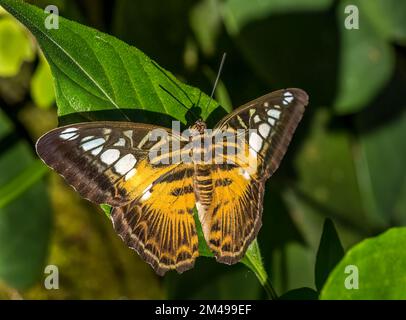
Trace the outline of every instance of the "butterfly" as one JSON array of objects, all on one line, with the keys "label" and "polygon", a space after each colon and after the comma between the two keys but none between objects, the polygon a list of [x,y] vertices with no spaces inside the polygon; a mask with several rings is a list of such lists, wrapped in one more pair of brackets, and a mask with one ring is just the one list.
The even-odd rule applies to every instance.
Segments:
[{"label": "butterfly", "polygon": [[[301,89],[291,88],[273,92],[256,99],[238,108],[221,120],[209,134],[204,121],[199,120],[189,129],[194,132],[187,139],[179,132],[153,125],[129,122],[95,122],[74,124],[54,129],[42,136],[36,144],[37,153],[46,164],[57,172],[84,198],[96,204],[107,204],[112,207],[111,218],[115,230],[125,243],[139,254],[160,276],[172,269],[180,273],[193,267],[198,254],[198,237],[194,214],[195,206],[202,228],[204,239],[218,262],[232,265],[240,260],[261,228],[265,182],[278,168],[308,102],[308,95]],[[208,145],[194,143],[220,134],[225,136]],[[240,151],[237,155],[226,152],[231,146]],[[153,135],[157,130],[165,135],[159,139]]]}]

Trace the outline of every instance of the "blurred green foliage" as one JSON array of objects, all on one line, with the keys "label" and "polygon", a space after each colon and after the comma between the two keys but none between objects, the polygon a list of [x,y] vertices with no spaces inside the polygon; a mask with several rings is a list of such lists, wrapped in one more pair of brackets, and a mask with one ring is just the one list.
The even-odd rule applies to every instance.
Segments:
[{"label": "blurred green foliage", "polygon": [[[366,240],[390,228],[406,224],[406,148],[403,139],[406,133],[406,26],[404,22],[406,3],[400,0],[307,1],[293,0],[246,1],[242,0],[172,0],[60,1],[56,4],[64,17],[96,28],[135,46],[178,78],[209,93],[221,54],[227,51],[228,57],[216,97],[223,106],[237,106],[267,92],[284,87],[301,87],[309,93],[310,105],[279,170],[268,182],[264,202],[264,223],[258,238],[264,265],[281,299],[315,299],[321,291],[321,298],[405,298],[402,290],[406,259],[402,254],[403,228],[394,228],[378,237]],[[38,136],[56,125],[56,108],[47,109],[53,102],[52,78],[32,36],[8,14],[0,11],[0,283],[0,298],[265,298],[265,293],[252,272],[241,264],[231,267],[215,263],[214,259],[199,258],[194,269],[181,275],[171,273],[159,280],[150,268],[120,242],[100,210],[78,197],[53,173],[42,179],[45,169],[36,163],[33,145]],[[194,118],[158,88],[162,83],[189,107],[190,102],[162,72],[160,77],[147,57],[140,63],[134,51],[110,37],[94,39],[99,33],[89,34],[71,21],[52,35],[64,46],[49,49],[48,39],[35,33],[53,72],[60,122],[65,123],[82,119],[119,119],[123,117],[114,104],[124,109],[133,120],[166,124],[169,116],[190,122]],[[59,265],[61,290],[46,290],[43,286],[43,267],[47,264]],[[357,265],[360,273],[360,290],[345,290],[346,265]],[[345,8],[349,3],[359,8],[359,30],[345,29]],[[89,40],[112,42],[111,50],[104,52],[89,44]],[[179,84],[193,95],[192,102],[198,102],[199,91]],[[95,74],[81,74],[81,62],[86,70],[95,70]],[[141,107],[155,113],[145,116],[138,111]],[[151,95],[137,98],[137,92],[155,92]],[[31,1],[43,9],[46,1]],[[69,34],[68,26],[74,26],[76,34]],[[213,111],[211,118],[219,120],[220,115]],[[347,251],[339,264],[343,248]],[[0,0],[0,4],[14,1]],[[108,63],[108,70],[100,68]]]},{"label": "blurred green foliage", "polygon": [[28,34],[20,25],[16,23],[14,19],[4,14],[0,21],[0,48],[2,49],[0,52],[0,75],[6,77],[15,75],[19,72],[21,65],[24,61],[32,61],[34,56],[34,51],[29,39]]}]

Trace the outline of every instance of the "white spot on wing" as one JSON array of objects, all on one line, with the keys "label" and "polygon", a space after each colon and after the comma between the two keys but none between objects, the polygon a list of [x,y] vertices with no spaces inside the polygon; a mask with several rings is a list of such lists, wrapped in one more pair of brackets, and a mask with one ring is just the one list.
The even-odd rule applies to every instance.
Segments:
[{"label": "white spot on wing", "polygon": [[124,131],[123,134],[126,136],[131,140],[132,140],[133,131],[131,130],[126,130],[128,131]]},{"label": "white spot on wing", "polygon": [[131,178],[136,174],[137,170],[134,168],[132,169],[127,173],[125,177],[125,181],[129,180]]},{"label": "white spot on wing", "polygon": [[120,154],[119,150],[115,149],[108,149],[102,153],[100,157],[101,161],[106,164],[109,165],[110,165],[116,161],[120,156]]},{"label": "white spot on wing", "polygon": [[133,130],[126,130],[128,131],[124,131],[123,134],[127,137],[129,138],[131,147],[133,146]]},{"label": "white spot on wing", "polygon": [[152,189],[152,184],[151,184],[143,191],[143,195],[140,200],[143,201],[144,201],[150,198],[152,194],[150,191],[151,187]]},{"label": "white spot on wing", "polygon": [[197,201],[196,204],[196,208],[199,213],[204,211],[202,211],[203,209],[203,207],[199,201]]},{"label": "white spot on wing", "polygon": [[291,92],[287,91],[284,94],[283,104],[286,105],[287,105],[293,101],[294,99],[294,98]]},{"label": "white spot on wing", "polygon": [[143,192],[144,193],[148,191],[152,188],[152,184],[151,184],[145,188]]},{"label": "white spot on wing", "polygon": [[290,91],[286,91],[284,94],[285,99],[287,97],[293,97],[293,95]]},{"label": "white spot on wing", "polygon": [[150,191],[146,191],[148,192],[144,193],[140,200],[143,201],[145,201],[151,197],[152,193]]},{"label": "white spot on wing", "polygon": [[79,128],[71,127],[69,128],[68,128],[62,131],[61,134],[69,133],[74,132],[76,132],[78,129]]},{"label": "white spot on wing", "polygon": [[94,136],[88,136],[84,137],[81,141],[81,143],[83,143],[94,138]]},{"label": "white spot on wing", "polygon": [[77,128],[72,127],[64,130],[60,133],[60,138],[66,140],[67,140],[75,136],[78,137],[77,134]]},{"label": "white spot on wing", "polygon": [[91,154],[95,156],[97,155],[102,151],[103,147],[101,146],[97,148],[92,150],[91,153]]},{"label": "white spot on wing", "polygon": [[261,121],[260,117],[257,115],[255,115],[255,117],[253,119],[255,123],[257,123]]},{"label": "white spot on wing", "polygon": [[70,139],[68,140],[74,140],[78,138],[79,136],[79,134],[77,134],[77,135],[73,137]]},{"label": "white spot on wing", "polygon": [[119,138],[119,140],[112,146],[123,146],[124,148],[125,144],[125,139],[123,138]]},{"label": "white spot on wing", "polygon": [[128,154],[124,156],[114,165],[115,171],[119,174],[124,175],[126,174],[133,168],[137,161],[133,154]]},{"label": "white spot on wing", "polygon": [[239,169],[239,174],[243,176],[246,180],[250,180],[251,176],[250,178],[250,175],[247,170],[246,170],[242,168]]},{"label": "white spot on wing", "polygon": [[261,150],[263,141],[261,137],[255,132],[252,132],[249,138],[249,145],[255,152],[259,152]]},{"label": "white spot on wing", "polygon": [[268,113],[267,111],[268,116],[272,117],[276,119],[279,119],[280,115],[281,112],[279,110],[271,109],[269,111],[268,109]]},{"label": "white spot on wing", "polygon": [[272,126],[274,126],[276,122],[275,119],[274,119],[270,117],[268,119],[268,123]]},{"label": "white spot on wing", "polygon": [[75,133],[72,133],[68,134],[60,134],[60,138],[64,139],[65,140],[66,140],[75,135]]},{"label": "white spot on wing", "polygon": [[270,125],[266,123],[262,123],[262,125],[261,123],[259,127],[259,131],[260,135],[264,138],[267,138],[270,132],[271,128],[271,126]]},{"label": "white spot on wing", "polygon": [[96,138],[98,139],[91,140],[81,145],[84,151],[87,151],[95,148],[98,147],[106,142],[106,140],[102,138]]}]

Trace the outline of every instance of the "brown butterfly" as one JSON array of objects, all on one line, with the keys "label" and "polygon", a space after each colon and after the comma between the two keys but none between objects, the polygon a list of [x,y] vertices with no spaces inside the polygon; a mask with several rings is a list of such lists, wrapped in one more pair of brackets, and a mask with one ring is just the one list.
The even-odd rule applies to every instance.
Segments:
[{"label": "brown butterfly", "polygon": [[[270,93],[240,107],[220,121],[211,133],[206,132],[206,124],[199,119],[190,129],[195,132],[188,138],[169,129],[146,124],[127,122],[97,122],[73,124],[52,130],[39,139],[36,146],[38,154],[48,166],[57,171],[83,197],[97,204],[107,204],[113,207],[111,217],[115,229],[126,244],[133,249],[161,275],[174,268],[180,273],[193,267],[196,258],[199,254],[194,212],[195,205],[206,242],[219,262],[233,264],[241,259],[262,225],[262,206],[265,182],[277,169],[308,103],[308,95],[300,89],[291,88]],[[193,142],[210,138],[223,133],[227,138],[218,139],[207,148]],[[241,156],[233,157],[225,151],[231,146],[241,151]],[[159,140],[153,135],[157,130],[166,134]],[[243,143],[237,143],[237,137],[242,138]],[[204,157],[208,154],[216,154],[212,158]]]}]

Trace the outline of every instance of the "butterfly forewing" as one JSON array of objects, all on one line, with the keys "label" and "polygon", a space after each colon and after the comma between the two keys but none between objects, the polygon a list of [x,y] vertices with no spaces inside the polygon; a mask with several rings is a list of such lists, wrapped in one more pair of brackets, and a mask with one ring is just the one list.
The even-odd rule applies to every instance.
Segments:
[{"label": "butterfly forewing", "polygon": [[[44,162],[65,178],[67,182],[77,190],[81,196],[97,204],[108,204],[112,206],[121,206],[133,200],[135,195],[139,194],[151,183],[161,175],[174,168],[175,164],[159,168],[152,167],[149,157],[149,151],[158,142],[148,138],[150,134],[157,127],[148,125],[125,122],[94,122],[70,125],[52,130],[39,139],[36,146],[37,152]],[[167,129],[159,128],[168,131],[167,139],[181,139],[178,135],[170,133]]]},{"label": "butterfly forewing", "polygon": [[[115,122],[96,122],[79,124],[58,128],[40,138],[37,144],[37,152],[44,162],[60,174],[84,197],[98,204],[105,203],[114,207],[111,216],[116,231],[128,246],[132,248],[161,275],[170,270],[184,271],[192,267],[198,254],[198,242],[193,213],[195,202],[193,190],[193,166],[165,161],[171,159],[173,154],[180,151],[187,141],[177,134],[166,129],[142,124]],[[167,133],[166,138],[163,133],[155,130],[163,130]]]},{"label": "butterfly forewing", "polygon": [[269,177],[278,167],[287,149],[296,128],[301,119],[308,101],[308,96],[302,89],[290,88],[273,92],[256,99],[240,107],[220,121],[216,127],[222,131],[229,130],[245,130],[245,139],[250,149],[252,154],[258,158],[258,175]]}]

